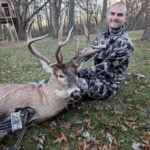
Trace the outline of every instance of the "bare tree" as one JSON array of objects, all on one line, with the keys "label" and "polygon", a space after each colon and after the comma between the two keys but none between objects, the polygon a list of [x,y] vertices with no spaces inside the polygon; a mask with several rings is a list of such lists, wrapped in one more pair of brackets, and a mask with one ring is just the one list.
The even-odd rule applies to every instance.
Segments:
[{"label": "bare tree", "polygon": [[142,40],[150,40],[150,12],[149,10],[146,14],[146,25],[142,38]]},{"label": "bare tree", "polygon": [[49,0],[49,29],[52,36],[53,34],[53,30],[52,17],[52,0]]},{"label": "bare tree", "polygon": [[[75,13],[75,0],[70,0],[69,3],[69,30],[73,25],[74,27],[75,17],[74,19]],[[73,38],[73,34],[72,32],[72,36]]]},{"label": "bare tree", "polygon": [[101,17],[100,26],[100,32],[102,32],[106,30],[106,21],[107,7],[107,0],[103,0],[103,8]]},{"label": "bare tree", "polygon": [[101,7],[99,3],[98,5],[98,0],[86,0],[82,1],[76,0],[77,5],[78,4],[80,16],[81,19],[79,20],[83,20],[84,19],[86,21],[87,27],[90,33],[91,32],[95,32],[95,25],[92,23],[95,23],[93,19],[93,17],[97,19],[95,20],[99,20],[101,15]]},{"label": "bare tree", "polygon": [[53,36],[56,37],[58,36],[59,22],[61,8],[62,0],[51,0],[51,4],[52,8],[51,6],[52,12],[52,18],[53,32]]},{"label": "bare tree", "polygon": [[[25,39],[26,35],[25,31],[28,23],[39,11],[43,9],[43,8],[49,1],[50,0],[42,1],[42,3],[39,3],[38,0],[32,0],[28,1],[22,0],[14,0],[13,2],[16,16],[17,16],[18,21],[18,25],[17,30],[18,28],[18,33],[19,39]],[[33,9],[34,4],[36,4],[37,7],[38,4],[38,7],[35,8],[35,7]],[[32,11],[30,9],[32,8]]]},{"label": "bare tree", "polygon": [[130,30],[137,29],[137,27],[141,26],[141,23],[144,27],[145,23],[145,14],[150,4],[149,0],[131,0],[133,1],[129,0],[125,0],[126,2],[126,3],[128,10],[128,17],[127,28]]}]

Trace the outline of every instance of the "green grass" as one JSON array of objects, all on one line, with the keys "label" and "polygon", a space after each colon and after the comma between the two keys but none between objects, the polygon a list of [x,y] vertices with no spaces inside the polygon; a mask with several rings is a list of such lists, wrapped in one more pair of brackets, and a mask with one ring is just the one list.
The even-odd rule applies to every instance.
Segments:
[{"label": "green grass", "polygon": [[[109,139],[113,140],[114,143],[110,144],[115,150],[130,150],[133,141],[138,139],[150,130],[150,109],[149,111],[150,103],[150,41],[141,41],[140,38],[142,34],[142,31],[133,31],[129,33],[135,45],[135,50],[132,56],[126,75],[126,80],[122,84],[118,94],[110,101],[100,101],[96,100],[83,102],[73,108],[66,109],[57,116],[38,126],[28,129],[22,143],[22,149],[31,150],[36,150],[40,139],[38,135],[43,134],[46,138],[43,145],[44,150],[67,150],[82,149],[86,146],[88,150],[92,148],[98,149],[103,148],[108,144]],[[50,77],[42,69],[39,61],[30,54],[27,49],[26,43],[22,43],[20,44],[9,44],[0,46],[0,83],[6,83],[11,82],[26,83],[30,81],[36,81]],[[53,39],[47,39],[37,43],[39,49],[50,58],[54,60],[54,53],[56,41]],[[74,38],[63,50],[64,58],[67,62],[74,54],[76,44],[76,40]],[[17,139],[16,135],[9,135],[0,145],[12,146]],[[53,142],[60,136],[60,132],[64,134],[66,138],[60,143]],[[85,39],[80,36],[80,44],[81,50],[85,45]],[[90,135],[91,138],[84,138],[85,133]],[[110,135],[113,137],[110,138],[106,135]],[[89,65],[90,63],[85,64]]]}]

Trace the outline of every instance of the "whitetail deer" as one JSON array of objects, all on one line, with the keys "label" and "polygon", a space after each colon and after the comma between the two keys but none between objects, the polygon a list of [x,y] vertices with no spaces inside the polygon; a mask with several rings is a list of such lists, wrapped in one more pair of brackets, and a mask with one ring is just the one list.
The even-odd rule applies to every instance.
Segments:
[{"label": "whitetail deer", "polygon": [[[63,27],[63,23],[61,26],[59,31],[57,48],[55,52],[56,62],[52,62],[46,57],[41,54],[36,48],[33,43],[48,36],[41,36],[43,37],[32,38],[31,33],[31,28],[33,21],[29,23],[27,30],[27,41],[28,47],[31,53],[36,57],[40,59],[48,64],[52,71],[52,75],[47,83],[43,85],[35,84],[0,84],[0,117],[7,116],[17,108],[31,107],[35,110],[35,114],[30,118],[29,123],[33,121],[40,122],[45,120],[56,115],[64,109],[67,105],[72,95],[76,98],[80,98],[80,90],[78,86],[78,82],[77,69],[80,65],[83,57],[87,56],[92,55],[105,47],[105,44],[95,48],[89,46],[87,52],[78,52],[75,57],[68,62],[63,63],[63,58],[61,52],[62,46],[66,45],[70,38],[73,27],[69,32],[67,38],[62,42]],[[77,48],[77,50],[79,46],[79,42]]]}]

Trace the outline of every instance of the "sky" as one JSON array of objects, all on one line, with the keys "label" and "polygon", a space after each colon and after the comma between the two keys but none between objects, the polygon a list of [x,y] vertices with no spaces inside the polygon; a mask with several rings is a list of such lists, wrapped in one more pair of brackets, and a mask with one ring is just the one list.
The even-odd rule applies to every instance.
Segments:
[{"label": "sky", "polygon": [[[117,2],[121,0],[119,0],[109,0],[111,4]],[[98,0],[98,3],[101,4],[103,3],[103,0]]]}]

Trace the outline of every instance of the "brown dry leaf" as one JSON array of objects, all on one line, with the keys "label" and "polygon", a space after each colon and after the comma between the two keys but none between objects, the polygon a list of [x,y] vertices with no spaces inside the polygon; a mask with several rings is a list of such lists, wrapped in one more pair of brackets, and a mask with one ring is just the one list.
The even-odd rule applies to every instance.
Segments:
[{"label": "brown dry leaf", "polygon": [[122,117],[123,114],[124,113],[119,111],[115,108],[113,108],[113,110],[111,112],[112,115],[121,115]]},{"label": "brown dry leaf", "polygon": [[144,150],[150,150],[150,132],[146,132],[143,134],[144,135],[140,137],[138,141],[134,141],[134,143],[132,145],[133,150],[141,149]]},{"label": "brown dry leaf", "polygon": [[137,126],[135,121],[125,121],[122,123],[126,124],[124,125],[131,129],[135,129],[139,127]]},{"label": "brown dry leaf", "polygon": [[85,148],[85,143],[83,142],[78,142],[76,146],[76,149],[79,150],[84,150]]},{"label": "brown dry leaf", "polygon": [[109,143],[107,146],[107,149],[110,150],[119,150],[121,145],[119,141],[117,140],[116,139],[114,136],[111,136],[113,135],[107,132],[106,135],[107,138]]},{"label": "brown dry leaf", "polygon": [[65,135],[61,132],[56,138],[56,140],[52,143],[59,143],[59,144],[63,142],[63,141],[67,141],[67,139]]},{"label": "brown dry leaf", "polygon": [[84,121],[88,124],[85,126],[90,129],[93,129],[93,126],[91,124],[91,119],[89,119],[91,118],[87,119]]},{"label": "brown dry leaf", "polygon": [[114,139],[114,138],[111,134],[107,132],[106,135],[107,138],[110,144],[112,144]]},{"label": "brown dry leaf", "polygon": [[64,122],[62,123],[62,127],[66,128],[64,129],[69,129],[71,127],[71,123],[68,121],[69,122]]},{"label": "brown dry leaf", "polygon": [[68,150],[68,147],[66,146],[64,147],[62,147],[61,150]]},{"label": "brown dry leaf", "polygon": [[77,128],[75,131],[76,136],[80,136],[82,131],[80,130],[82,129]]},{"label": "brown dry leaf", "polygon": [[120,145],[115,145],[117,146],[111,145],[109,145],[106,150],[120,150]]},{"label": "brown dry leaf", "polygon": [[38,135],[33,135],[28,138],[29,142],[39,142],[40,138]]},{"label": "brown dry leaf", "polygon": [[135,106],[129,103],[125,103],[125,104],[122,105],[127,109],[131,110],[131,109]]},{"label": "brown dry leaf", "polygon": [[100,145],[98,141],[95,141],[88,139],[84,140],[82,142],[78,142],[75,149],[80,150],[102,150],[99,148],[99,144]]},{"label": "brown dry leaf", "polygon": [[110,123],[106,124],[106,128],[110,129],[115,128],[117,128],[117,125],[116,124],[112,122],[113,123]]},{"label": "brown dry leaf", "polygon": [[38,143],[37,148],[39,150],[40,148],[40,150],[44,149],[43,145],[45,140],[45,134],[37,134],[39,135],[34,135],[29,137],[29,141],[31,142],[35,142]]},{"label": "brown dry leaf", "polygon": [[145,132],[143,136],[141,138],[142,140],[149,141],[150,144],[150,130],[149,132]]},{"label": "brown dry leaf", "polygon": [[46,122],[42,124],[42,127],[47,128],[49,127],[49,122]]},{"label": "brown dry leaf", "polygon": [[125,131],[124,132],[128,130],[126,126],[122,125],[120,125],[120,127],[121,131]]},{"label": "brown dry leaf", "polygon": [[138,128],[138,127],[136,123],[136,116],[135,118],[131,117],[129,118],[123,117],[122,120],[122,125],[120,125],[124,128],[123,126],[125,126],[125,127],[130,129],[134,129]]}]

